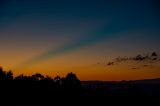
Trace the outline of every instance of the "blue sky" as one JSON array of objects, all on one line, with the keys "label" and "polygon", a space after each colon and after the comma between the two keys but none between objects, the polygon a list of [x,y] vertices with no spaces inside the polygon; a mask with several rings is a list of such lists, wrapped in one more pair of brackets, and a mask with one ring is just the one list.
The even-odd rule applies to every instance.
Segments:
[{"label": "blue sky", "polygon": [[[160,4],[158,0],[56,0],[7,0],[9,1],[3,0],[0,3],[0,46],[3,53],[8,52],[17,53],[17,51],[22,52],[22,50],[27,52],[27,50],[37,52],[30,58],[26,59],[27,63],[29,62],[31,64],[35,61],[42,61],[53,57],[58,55],[64,54],[67,52],[73,52],[78,50],[82,50],[87,46],[97,45],[97,47],[93,49],[99,56],[103,51],[98,51],[98,48],[108,49],[105,53],[109,52],[113,50],[114,52],[117,50],[125,52],[132,50],[137,51],[143,49],[144,53],[148,50],[152,50],[159,51],[160,29],[160,9],[158,4]],[[108,43],[112,44],[108,47]],[[121,39],[118,42],[117,39]]]}]

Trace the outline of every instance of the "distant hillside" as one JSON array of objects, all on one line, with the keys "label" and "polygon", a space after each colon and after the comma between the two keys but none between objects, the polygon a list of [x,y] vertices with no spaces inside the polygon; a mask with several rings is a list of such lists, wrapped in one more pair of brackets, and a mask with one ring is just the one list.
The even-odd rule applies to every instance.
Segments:
[{"label": "distant hillside", "polygon": [[136,80],[132,80],[124,81],[126,80],[120,81],[101,81],[95,80],[91,81],[93,80],[87,81],[81,81],[81,83],[85,85],[86,84],[96,84],[100,85],[103,84],[116,83],[125,83],[123,82],[128,83],[132,83],[130,82],[135,83],[155,83],[159,84],[160,82],[160,78],[157,78],[153,79],[148,79]]},{"label": "distant hillside", "polygon": [[155,78],[157,79],[150,79],[138,80],[122,81],[82,81],[82,86],[85,88],[99,89],[100,88],[106,88],[110,91],[109,92],[120,90],[118,89],[125,90],[135,88],[147,95],[149,96],[160,97],[160,78]]},{"label": "distant hillside", "polygon": [[155,83],[160,84],[160,78],[155,78],[157,79],[149,79],[139,80],[135,80],[131,82],[140,83],[151,83],[149,84],[153,83],[157,84]]}]

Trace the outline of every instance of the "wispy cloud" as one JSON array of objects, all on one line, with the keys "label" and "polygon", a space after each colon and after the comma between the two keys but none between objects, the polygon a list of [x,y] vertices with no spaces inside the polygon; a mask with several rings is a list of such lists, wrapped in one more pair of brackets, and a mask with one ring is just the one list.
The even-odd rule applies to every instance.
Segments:
[{"label": "wispy cloud", "polygon": [[121,62],[130,61],[128,60],[133,61],[147,61],[148,60],[153,61],[160,60],[159,55],[155,52],[150,53],[152,54],[148,53],[144,54],[139,54],[133,57],[117,57],[115,60],[115,62]]},{"label": "wispy cloud", "polygon": [[[136,62],[136,65],[135,66],[131,66],[131,69],[136,70],[137,69],[141,69],[139,68],[141,67],[146,68],[144,67],[148,68],[146,67],[151,68],[153,67],[151,66],[155,63],[160,62],[160,55],[158,53],[154,52],[150,53],[139,54],[135,56],[131,57],[125,57],[127,56],[123,57],[118,57],[113,60],[114,61],[107,62],[105,66],[111,66],[123,63],[126,63],[130,61],[132,62]],[[99,64],[101,64],[100,62]],[[140,63],[140,67],[139,66]]]}]

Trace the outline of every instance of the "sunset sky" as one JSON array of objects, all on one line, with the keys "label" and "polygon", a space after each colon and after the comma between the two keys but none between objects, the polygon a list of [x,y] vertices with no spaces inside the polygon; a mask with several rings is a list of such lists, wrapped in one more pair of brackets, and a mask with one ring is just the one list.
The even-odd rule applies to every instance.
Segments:
[{"label": "sunset sky", "polygon": [[[6,70],[12,70],[15,76],[23,73],[27,75],[36,73],[40,73],[54,77],[57,75],[64,76],[69,72],[77,73],[76,74],[80,80],[131,80],[135,79],[160,78],[160,61],[152,62],[141,62],[129,61],[115,64],[111,66],[106,66],[107,62],[112,61],[119,56],[136,56],[137,54],[150,53],[154,52],[160,53],[160,4],[159,0],[0,0],[0,65]],[[149,67],[143,67],[146,63]],[[136,70],[131,68],[136,67]]]}]

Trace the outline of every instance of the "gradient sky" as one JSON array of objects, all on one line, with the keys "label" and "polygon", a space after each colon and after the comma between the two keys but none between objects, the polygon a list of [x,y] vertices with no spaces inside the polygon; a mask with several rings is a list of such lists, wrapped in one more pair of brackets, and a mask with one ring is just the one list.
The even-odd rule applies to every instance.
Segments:
[{"label": "gradient sky", "polygon": [[152,68],[143,68],[135,70],[130,69],[134,65],[141,65],[134,62],[116,65],[111,67],[107,67],[104,65],[93,65],[99,63],[103,64],[118,56],[133,56],[142,53],[152,52],[155,51],[160,53],[160,13],[159,0],[1,0],[0,3],[0,66],[3,66],[7,70],[11,69],[16,76],[22,73],[27,74],[32,74],[37,72],[47,75],[54,76],[58,75],[63,76],[72,71],[82,80],[127,80],[134,79],[155,78],[160,77],[160,63],[155,63]]}]

